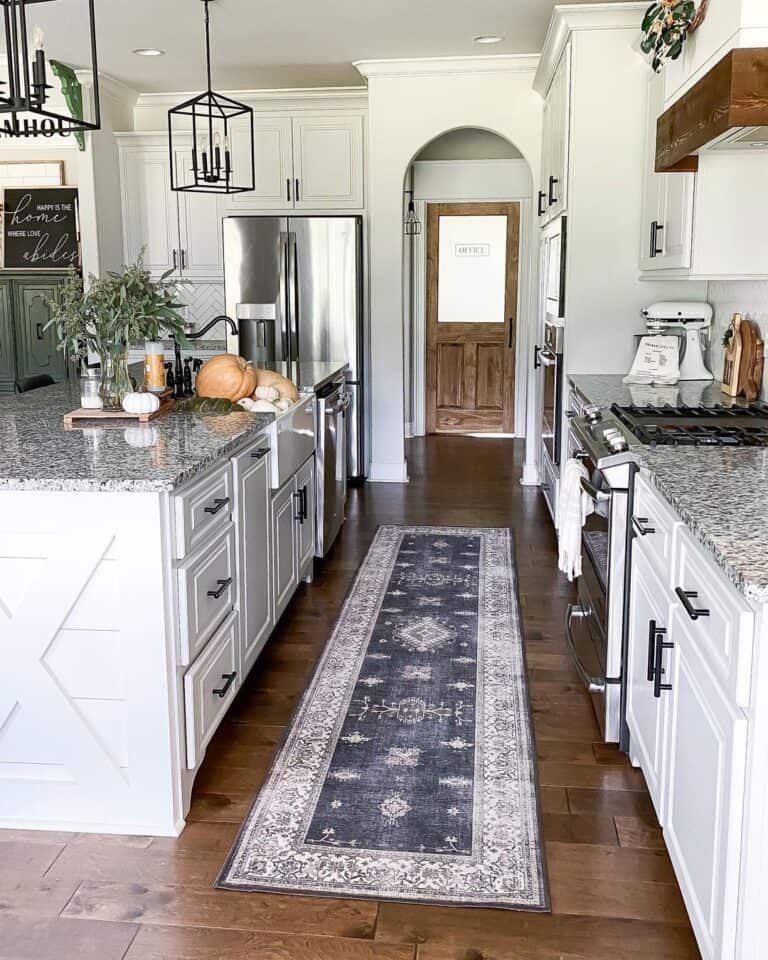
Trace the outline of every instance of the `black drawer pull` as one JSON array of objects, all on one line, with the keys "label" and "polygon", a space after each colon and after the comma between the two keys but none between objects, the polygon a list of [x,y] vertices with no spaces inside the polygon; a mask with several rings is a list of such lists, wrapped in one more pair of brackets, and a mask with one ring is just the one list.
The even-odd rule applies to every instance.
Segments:
[{"label": "black drawer pull", "polygon": [[670,642],[665,641],[666,630],[658,629],[656,631],[655,646],[654,681],[654,697],[660,700],[662,691],[671,691],[673,685],[662,683],[662,678],[666,672],[663,666],[663,658],[664,650],[674,648],[674,644]]},{"label": "black drawer pull", "polygon": [[258,448],[250,453],[251,457],[258,460],[264,457],[270,452],[270,448]]},{"label": "black drawer pull", "polygon": [[218,600],[222,595],[233,582],[232,577],[229,577],[225,579],[220,579],[216,581],[220,585],[218,590],[210,590],[207,592],[207,596]]},{"label": "black drawer pull", "polygon": [[559,179],[553,176],[549,177],[548,201],[548,205],[551,206],[557,203],[558,199],[555,193],[555,188],[559,183]]},{"label": "black drawer pull", "polygon": [[655,619],[649,622],[648,651],[647,678],[648,682],[653,682],[655,677],[655,643],[658,631]]},{"label": "black drawer pull", "polygon": [[233,671],[232,673],[226,674],[222,674],[221,678],[226,681],[223,687],[212,690],[213,694],[223,698],[225,697],[237,677],[237,671]]},{"label": "black drawer pull", "polygon": [[710,616],[710,610],[706,608],[695,608],[690,601],[698,598],[698,592],[694,591],[687,591],[678,586],[675,591],[690,619],[695,621],[701,618]]},{"label": "black drawer pull", "polygon": [[224,498],[215,498],[214,501],[215,506],[209,506],[204,508],[204,512],[212,515],[216,515],[226,505],[231,501],[229,497]]},{"label": "black drawer pull", "polygon": [[645,536],[657,533],[655,527],[646,526],[650,520],[646,517],[632,517],[632,523],[633,527],[638,536]]},{"label": "black drawer pull", "polygon": [[541,217],[545,214],[544,204],[547,198],[546,192],[540,190],[538,193],[538,216]]}]

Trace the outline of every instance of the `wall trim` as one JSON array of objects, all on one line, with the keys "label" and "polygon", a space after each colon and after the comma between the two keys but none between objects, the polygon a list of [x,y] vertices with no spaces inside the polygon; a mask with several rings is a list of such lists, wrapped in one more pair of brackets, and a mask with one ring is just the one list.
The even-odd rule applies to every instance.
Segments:
[{"label": "wall trim", "polygon": [[563,52],[572,33],[584,30],[625,29],[636,29],[639,35],[643,15],[649,4],[643,0],[633,2],[611,3],[590,3],[578,5],[562,4],[555,6],[545,39],[533,84],[534,88],[541,96],[545,96]]},{"label": "wall trim", "polygon": [[[300,100],[346,100],[367,101],[368,93],[366,86],[349,86],[343,87],[289,88],[253,89],[220,91],[226,95],[248,102],[278,102]],[[170,91],[153,93],[139,93],[136,108],[147,107],[169,109],[185,99],[192,97],[196,93],[188,91]]]},{"label": "wall trim", "polygon": [[401,483],[409,483],[407,467],[407,460],[399,462],[380,462],[372,461],[370,465],[368,476],[368,482]]},{"label": "wall trim", "polygon": [[466,74],[505,73],[535,73],[539,62],[539,54],[508,54],[510,55],[423,58],[366,60],[353,61],[353,66],[367,79],[374,78],[378,79],[389,78],[423,76],[440,76]]}]

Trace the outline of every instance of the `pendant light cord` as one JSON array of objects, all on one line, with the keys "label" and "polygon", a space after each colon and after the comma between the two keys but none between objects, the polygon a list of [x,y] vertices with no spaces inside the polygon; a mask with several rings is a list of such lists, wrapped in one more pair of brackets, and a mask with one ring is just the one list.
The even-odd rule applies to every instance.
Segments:
[{"label": "pendant light cord", "polygon": [[205,12],[205,26],[206,48],[206,58],[207,80],[208,91],[212,91],[212,76],[211,57],[210,34],[209,0],[204,0]]}]

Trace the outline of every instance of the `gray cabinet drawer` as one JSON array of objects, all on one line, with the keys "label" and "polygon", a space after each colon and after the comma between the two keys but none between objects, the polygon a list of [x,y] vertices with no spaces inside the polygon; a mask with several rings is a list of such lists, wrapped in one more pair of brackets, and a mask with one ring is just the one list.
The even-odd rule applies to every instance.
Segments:
[{"label": "gray cabinet drawer", "polygon": [[233,611],[204,652],[184,676],[184,691],[188,769],[195,769],[201,762],[206,747],[227,711],[239,688],[240,679],[237,673],[237,650],[239,631],[238,615]]},{"label": "gray cabinet drawer", "polygon": [[180,664],[185,665],[191,663],[204,647],[221,622],[233,609],[236,593],[236,563],[234,526],[230,524],[221,534],[189,558],[177,569],[180,651]]},{"label": "gray cabinet drawer", "polygon": [[233,503],[233,486],[231,465],[227,463],[206,475],[183,492],[173,497],[175,529],[174,557],[179,560],[185,557],[206,539],[231,522]]}]

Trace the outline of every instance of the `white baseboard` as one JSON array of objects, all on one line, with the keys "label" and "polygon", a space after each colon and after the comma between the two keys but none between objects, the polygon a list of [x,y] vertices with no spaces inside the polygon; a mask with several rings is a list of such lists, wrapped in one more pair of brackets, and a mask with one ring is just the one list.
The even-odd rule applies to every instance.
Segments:
[{"label": "white baseboard", "polygon": [[405,438],[410,439],[414,437],[413,430],[413,426],[412,422],[407,422],[404,424]]},{"label": "white baseboard", "polygon": [[368,477],[369,482],[405,483],[409,482],[406,460],[399,462],[371,462]]},{"label": "white baseboard", "polygon": [[535,463],[525,463],[523,467],[523,471],[520,483],[525,486],[540,486],[540,476],[537,464]]}]

